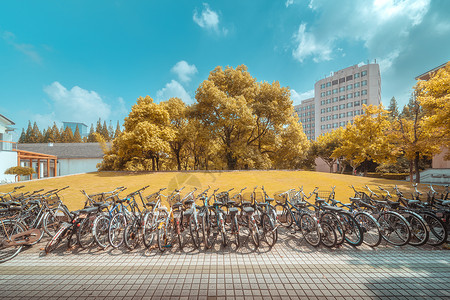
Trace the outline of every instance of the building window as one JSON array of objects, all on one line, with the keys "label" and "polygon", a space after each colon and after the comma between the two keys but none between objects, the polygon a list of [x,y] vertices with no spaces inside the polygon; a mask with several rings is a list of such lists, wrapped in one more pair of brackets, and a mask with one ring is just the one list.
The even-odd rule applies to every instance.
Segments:
[{"label": "building window", "polygon": [[344,118],[345,117],[345,113],[340,113],[339,116],[339,118]]},{"label": "building window", "polygon": [[347,113],[347,117],[350,117],[354,114],[352,113],[354,112],[350,111],[348,112]]},{"label": "building window", "polygon": [[360,96],[360,92],[358,91],[359,92],[355,92],[354,95],[356,97]]},{"label": "building window", "polygon": [[339,99],[340,101],[345,100],[345,95],[341,95],[340,97],[339,95]]},{"label": "building window", "polygon": [[345,78],[344,77],[339,79],[339,83],[344,83],[345,82]]},{"label": "building window", "polygon": [[353,98],[353,94],[351,93],[349,94],[347,94],[347,99],[349,99]]},{"label": "building window", "polygon": [[360,74],[359,73],[355,73],[354,76],[354,78],[359,78],[360,76]]},{"label": "building window", "polygon": [[328,90],[326,93],[326,95],[331,95],[331,90]]},{"label": "building window", "polygon": [[327,116],[326,117],[327,122],[328,121],[331,120],[331,116],[329,115]]},{"label": "building window", "polygon": [[355,101],[354,104],[354,106],[360,106],[360,101]]},{"label": "building window", "polygon": [[367,90],[362,90],[361,95],[367,95]]},{"label": "building window", "polygon": [[356,88],[360,87],[360,83],[358,82],[354,84],[355,89]]},{"label": "building window", "polygon": [[338,102],[338,97],[334,97],[332,100],[332,102]]},{"label": "building window", "polygon": [[324,130],[325,129],[325,125],[321,125],[321,129]]},{"label": "building window", "polygon": [[321,84],[321,89],[325,88],[325,84]]},{"label": "building window", "polygon": [[331,107],[327,107],[326,110],[328,112],[330,112],[331,111]]},{"label": "building window", "polygon": [[353,85],[352,84],[348,84],[350,85],[347,85],[347,90],[349,90],[353,89]]},{"label": "building window", "polygon": [[346,77],[346,81],[352,80],[354,78],[352,77],[354,76],[350,75]]},{"label": "building window", "polygon": [[332,85],[334,85],[338,84],[338,80],[333,80],[332,83]]},{"label": "building window", "polygon": [[367,71],[362,71],[361,73],[361,77],[366,76],[367,75]]},{"label": "building window", "polygon": [[367,84],[367,80],[365,80],[361,82],[361,86],[366,86]]},{"label": "building window", "polygon": [[321,95],[321,97],[324,97],[325,96],[325,92],[322,92]]},{"label": "building window", "polygon": [[359,115],[359,110],[355,110],[354,113],[355,116]]},{"label": "building window", "polygon": [[362,105],[363,104],[366,104],[367,106],[367,99],[365,99],[361,100]]},{"label": "building window", "polygon": [[330,129],[331,128],[331,124],[327,124],[327,129]]},{"label": "building window", "polygon": [[353,107],[353,102],[349,102],[348,104],[347,102],[347,108]]},{"label": "building window", "polygon": [[338,109],[338,106],[336,105],[337,106],[333,106],[332,110],[335,111],[339,110]]},{"label": "building window", "polygon": [[340,106],[339,104],[339,109],[345,109],[345,104],[341,104]]},{"label": "building window", "polygon": [[338,114],[334,114],[333,117],[333,119],[338,119]]},{"label": "building window", "polygon": [[327,82],[326,85],[326,87],[330,87],[331,86],[331,82]]},{"label": "building window", "polygon": [[328,104],[330,104],[331,103],[331,99],[327,99],[326,102]]},{"label": "building window", "polygon": [[345,126],[345,121],[344,123],[343,121],[339,123],[341,127]]},{"label": "building window", "polygon": [[341,92],[345,91],[345,87],[340,87],[339,90],[339,92]]},{"label": "building window", "polygon": [[325,117],[321,117],[321,122],[324,122],[325,121]]},{"label": "building window", "polygon": [[325,104],[325,100],[321,100],[321,105],[324,105]]},{"label": "building window", "polygon": [[323,109],[325,108],[321,109],[321,113],[325,113],[325,109]]},{"label": "building window", "polygon": [[334,94],[338,93],[338,89],[333,89],[332,92]]}]

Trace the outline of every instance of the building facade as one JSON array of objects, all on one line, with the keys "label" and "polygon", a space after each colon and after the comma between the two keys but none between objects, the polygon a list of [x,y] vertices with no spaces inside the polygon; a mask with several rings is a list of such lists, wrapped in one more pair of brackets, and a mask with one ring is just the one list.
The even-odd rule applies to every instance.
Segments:
[{"label": "building facade", "polygon": [[15,130],[11,126],[15,125],[15,123],[6,117],[0,114],[0,183],[14,182],[16,176],[12,175],[7,175],[3,173],[9,168],[17,165],[17,160],[16,143],[12,142],[12,135],[11,133]]},{"label": "building facade", "polygon": [[78,126],[81,138],[87,137],[88,136],[87,125],[83,123],[69,122],[63,122],[63,126],[64,130],[68,127],[70,128],[73,134],[75,134],[76,128]]},{"label": "building facade", "polygon": [[375,64],[355,65],[335,72],[330,76],[316,82],[314,90],[315,92],[314,102],[315,106],[315,138],[323,134],[339,127],[345,126],[347,123],[352,122],[353,118],[364,113],[363,105],[379,105],[381,102],[381,79],[379,65]]},{"label": "building facade", "polygon": [[303,127],[303,131],[306,135],[309,141],[310,140],[314,140],[315,134],[315,106],[314,99],[316,98],[308,98],[310,99],[303,100],[300,105],[298,105],[294,106],[294,109],[298,116],[299,120],[299,122],[301,122]]}]

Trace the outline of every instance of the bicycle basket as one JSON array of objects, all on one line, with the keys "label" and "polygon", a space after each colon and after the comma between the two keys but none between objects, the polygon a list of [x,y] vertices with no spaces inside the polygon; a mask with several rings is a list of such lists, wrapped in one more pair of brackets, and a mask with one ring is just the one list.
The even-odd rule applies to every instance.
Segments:
[{"label": "bicycle basket", "polygon": [[316,201],[318,198],[325,199],[327,201],[331,199],[334,199],[334,191],[317,191],[316,196]]},{"label": "bicycle basket", "polygon": [[58,194],[53,194],[48,197],[45,198],[45,200],[47,204],[47,206],[51,208],[57,206],[60,200],[60,196],[59,198]]},{"label": "bicycle basket", "polygon": [[216,195],[216,197],[217,201],[223,203],[227,203],[229,200],[229,192],[227,191],[223,191],[225,192],[221,192]]}]

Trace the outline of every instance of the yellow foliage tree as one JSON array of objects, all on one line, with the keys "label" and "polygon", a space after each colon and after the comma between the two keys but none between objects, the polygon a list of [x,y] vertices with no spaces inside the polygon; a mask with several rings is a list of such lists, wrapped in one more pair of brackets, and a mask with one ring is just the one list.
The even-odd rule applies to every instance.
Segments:
[{"label": "yellow foliage tree", "polygon": [[[423,108],[425,113],[424,120],[424,124],[430,131],[441,135],[434,141],[440,146],[444,146],[448,149],[450,149],[450,62],[447,62],[446,66],[431,75],[430,79],[426,81],[418,81],[414,89],[417,96],[417,100]],[[448,152],[446,158],[450,160],[450,152]]]},{"label": "yellow foliage tree", "polygon": [[154,103],[152,98],[146,96],[145,98],[139,97],[136,104],[133,106],[129,116],[125,118],[124,127],[124,131],[114,140],[111,150],[107,152],[99,169],[102,170],[127,170],[131,171],[150,170],[160,170],[160,159],[170,152],[170,147],[169,142],[175,138],[175,133],[170,124],[170,119],[168,111],[161,105]]},{"label": "yellow foliage tree", "polygon": [[333,130],[324,134],[320,135],[317,139],[313,144],[313,151],[314,155],[320,158],[328,165],[330,169],[330,173],[332,173],[334,165],[339,158],[332,155],[335,149],[336,149],[342,145],[343,134],[344,130],[343,127],[340,127],[335,130]]},{"label": "yellow foliage tree", "polygon": [[397,150],[392,141],[391,135],[387,134],[389,132],[391,125],[388,119],[388,115],[381,105],[377,106],[369,105],[371,106],[364,106],[365,113],[357,117],[353,120],[353,124],[347,124],[343,133],[341,146],[333,151],[332,157],[336,158],[343,157],[350,163],[354,171],[360,164],[366,160],[371,160],[378,163],[390,161],[394,161],[397,156]]}]

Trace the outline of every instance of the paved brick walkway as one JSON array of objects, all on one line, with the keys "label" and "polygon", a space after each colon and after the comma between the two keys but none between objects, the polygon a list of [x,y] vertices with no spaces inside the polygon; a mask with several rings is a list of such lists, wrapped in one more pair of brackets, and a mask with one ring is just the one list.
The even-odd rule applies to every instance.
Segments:
[{"label": "paved brick walkway", "polygon": [[367,247],[354,248],[343,246],[337,249],[313,248],[289,233],[283,232],[277,245],[271,250],[264,246],[255,251],[245,245],[237,252],[220,249],[218,244],[216,249],[207,252],[194,250],[188,245],[182,252],[175,248],[162,254],[157,250],[148,251],[137,249],[131,252],[124,249],[101,251],[95,249],[66,251],[63,244],[56,252],[46,256],[39,252],[46,245],[42,243],[24,251],[12,260],[0,265],[0,299],[16,298],[69,299],[101,298],[116,299],[171,299],[175,298],[194,299],[307,299],[362,299],[395,298],[412,299],[437,298],[448,299],[450,295],[450,251],[426,247],[416,248],[408,246],[399,248],[383,244],[374,250]]}]

